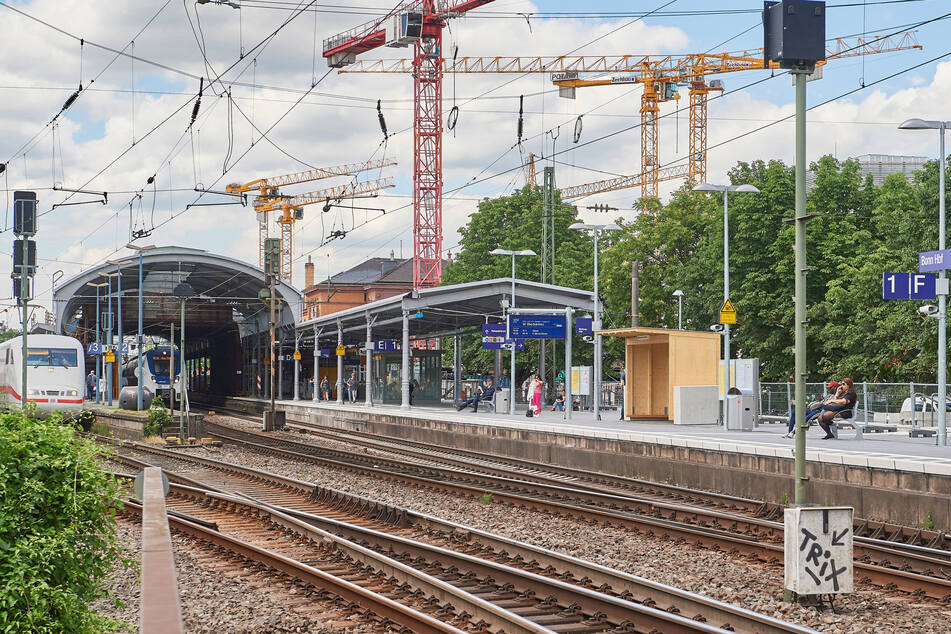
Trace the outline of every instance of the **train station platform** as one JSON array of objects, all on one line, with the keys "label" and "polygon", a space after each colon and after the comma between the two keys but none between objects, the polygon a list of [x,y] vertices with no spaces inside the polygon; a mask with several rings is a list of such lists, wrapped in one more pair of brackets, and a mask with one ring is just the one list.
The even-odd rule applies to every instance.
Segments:
[{"label": "train station platform", "polygon": [[[527,418],[523,409],[515,417],[503,413],[460,411],[451,406],[402,408],[388,405],[338,404],[334,402],[280,401],[277,406],[287,412],[287,422],[311,423],[365,431],[443,445],[710,490],[783,504],[794,497],[794,440],[783,438],[785,424],[765,424],[749,432],[727,431],[717,426],[683,426],[661,421],[617,421],[618,410],[607,410],[600,421],[593,421],[589,412],[574,412],[570,421],[560,412],[543,411],[539,418]],[[843,430],[839,440],[821,440],[822,431],[814,427],[807,432],[808,499],[816,504],[853,505],[857,516],[906,524],[951,528],[951,448],[936,446],[934,438],[909,438],[907,431],[864,435],[861,440],[852,439],[854,432]],[[261,411],[266,401],[247,398],[229,398],[223,406],[244,411]]]}]

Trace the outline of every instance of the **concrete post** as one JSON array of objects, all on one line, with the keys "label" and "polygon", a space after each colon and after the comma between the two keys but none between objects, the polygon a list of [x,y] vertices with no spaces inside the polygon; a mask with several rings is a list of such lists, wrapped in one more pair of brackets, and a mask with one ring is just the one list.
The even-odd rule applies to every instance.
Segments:
[{"label": "concrete post", "polygon": [[805,434],[806,362],[807,343],[806,338],[806,226],[807,222],[806,207],[806,70],[796,68],[793,72],[796,89],[795,152],[796,156],[795,177],[795,318],[795,403],[796,407],[795,436],[795,505],[806,504],[806,438]]}]

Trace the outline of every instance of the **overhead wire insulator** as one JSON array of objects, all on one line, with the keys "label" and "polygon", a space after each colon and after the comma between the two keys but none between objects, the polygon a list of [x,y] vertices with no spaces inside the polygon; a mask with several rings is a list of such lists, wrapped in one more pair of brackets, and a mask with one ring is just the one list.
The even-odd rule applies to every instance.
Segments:
[{"label": "overhead wire insulator", "polygon": [[519,113],[517,129],[517,143],[521,145],[523,137],[523,113],[524,95],[520,95],[519,102],[520,102],[519,109]]},{"label": "overhead wire insulator", "polygon": [[582,119],[582,115],[579,115],[576,120],[574,130],[573,141],[576,145],[580,140],[583,127]]},{"label": "overhead wire insulator", "polygon": [[201,96],[203,92],[203,76],[200,79],[200,86],[197,99],[193,107],[189,127],[193,126],[197,118],[200,109],[201,101]]},{"label": "overhead wire insulator", "polygon": [[458,119],[459,111],[459,107],[454,105],[451,109],[447,118],[447,126],[449,130],[454,130]]},{"label": "overhead wire insulator", "polygon": [[383,113],[382,114],[381,100],[378,99],[377,106],[377,110],[379,123],[382,133],[384,137],[384,140],[388,139],[388,134],[387,127]]},{"label": "overhead wire insulator", "polygon": [[79,96],[83,86],[80,85],[79,89],[74,92],[65,102],[61,109],[61,113],[69,108],[76,100]]}]

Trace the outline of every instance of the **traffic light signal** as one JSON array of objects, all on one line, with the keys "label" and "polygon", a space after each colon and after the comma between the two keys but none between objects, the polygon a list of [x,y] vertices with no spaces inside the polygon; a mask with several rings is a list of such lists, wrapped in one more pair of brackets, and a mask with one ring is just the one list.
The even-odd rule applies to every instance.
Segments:
[{"label": "traffic light signal", "polygon": [[264,272],[269,275],[280,276],[281,272],[281,240],[278,238],[266,238],[264,245]]},{"label": "traffic light signal", "polygon": [[31,191],[14,191],[14,232],[16,236],[29,237],[35,235],[36,231],[37,207],[37,200],[36,193]]}]

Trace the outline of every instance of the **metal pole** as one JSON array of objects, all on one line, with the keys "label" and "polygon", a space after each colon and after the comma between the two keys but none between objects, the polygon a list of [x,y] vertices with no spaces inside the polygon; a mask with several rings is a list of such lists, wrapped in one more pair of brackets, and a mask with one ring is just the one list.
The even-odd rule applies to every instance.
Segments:
[{"label": "metal pole", "polygon": [[[728,394],[731,387],[731,372],[730,361],[731,357],[730,344],[730,324],[724,324],[723,336],[724,380],[724,389],[723,412],[724,428],[728,428],[729,415]],[[724,200],[723,232],[724,246],[724,271],[723,275],[724,289],[724,303],[729,300],[730,291],[729,282],[729,234],[728,211],[728,185],[723,188]]]},{"label": "metal pole", "polygon": [[99,352],[96,357],[96,384],[95,388],[96,400],[97,404],[102,402],[102,397],[100,388],[101,366],[102,354],[100,344],[101,344],[100,335],[100,287],[96,286],[96,341]]},{"label": "metal pole", "polygon": [[865,414],[863,422],[869,422],[868,415],[868,383],[863,380],[863,407]]},{"label": "metal pole", "polygon": [[410,370],[409,319],[409,315],[408,311],[403,311],[402,316],[402,335],[401,358],[402,363],[401,368],[401,410],[410,410],[410,405],[409,393],[410,387],[410,379],[409,374]]},{"label": "metal pole", "polygon": [[186,437],[186,424],[187,426],[186,411],[185,394],[187,387],[187,371],[185,355],[185,300],[183,296],[181,300],[180,315],[180,354],[181,364],[179,392],[180,416],[181,423],[180,430],[180,439],[184,445]]},{"label": "metal pole", "polygon": [[[113,340],[113,321],[112,304],[111,275],[108,278],[108,315],[109,317],[107,325],[107,348],[111,348]],[[109,363],[106,367],[107,389],[107,401],[109,406],[113,405],[112,375],[114,363]]]},{"label": "metal pole", "polygon": [[683,330],[682,323],[682,295],[678,295],[678,330]]},{"label": "metal pole", "polygon": [[22,357],[21,362],[22,366],[21,381],[21,406],[25,411],[28,401],[27,365],[28,359],[28,307],[29,279],[27,272],[28,260],[28,251],[29,239],[25,236],[21,238],[23,259],[20,280],[22,311]]},{"label": "metal pole", "polygon": [[117,293],[117,328],[118,332],[117,334],[118,348],[116,357],[117,361],[117,370],[119,373],[118,381],[120,394],[122,385],[122,367],[123,363],[122,350],[123,339],[122,322],[122,295],[121,272],[121,267],[117,266],[117,282],[118,286]]},{"label": "metal pole", "polygon": [[270,361],[269,374],[269,389],[271,420],[273,425],[274,418],[273,414],[276,412],[275,397],[275,368],[276,364],[275,351],[276,340],[275,325],[275,275],[268,275],[269,291],[269,324],[270,344],[269,357]]},{"label": "metal pole", "polygon": [[[453,378],[453,402],[458,403],[461,399],[461,360],[462,356],[461,349],[462,342],[461,335],[456,334],[454,337],[454,355]],[[510,387],[510,399],[513,393],[511,385]]]},{"label": "metal pole", "polygon": [[[598,264],[599,238],[599,228],[593,231],[594,237],[594,327],[595,332],[594,339],[594,384],[593,407],[593,417],[595,421],[601,420],[600,412],[602,371],[602,337],[598,333],[602,327],[599,293],[599,268]],[[566,332],[566,338],[571,335]]]},{"label": "metal pole", "polygon": [[[169,342],[170,358],[170,379],[169,384],[170,388],[169,401],[170,415],[174,417],[175,391],[175,386],[177,378],[181,373],[181,352],[180,350],[177,365],[174,352],[175,340],[175,325],[173,320],[171,323],[171,332]],[[176,378],[173,380],[172,375],[175,374]]]},{"label": "metal pole", "polygon": [[[939,286],[940,290],[938,296],[938,398],[937,410],[938,416],[938,445],[947,446],[946,408],[947,399],[946,318],[946,298],[943,286],[945,282],[941,281]],[[940,137],[939,152],[940,156],[939,165],[939,249],[943,251],[946,247],[945,210],[945,174],[946,170],[945,147],[945,133],[946,123],[942,121],[939,129]],[[938,275],[941,280],[946,279],[946,270],[941,270]]]},{"label": "metal pole", "polygon": [[565,356],[565,420],[571,420],[572,414],[573,401],[571,387],[572,353],[572,338],[571,334],[572,330],[573,310],[569,307],[565,307],[566,321]]},{"label": "metal pole", "polygon": [[[509,414],[514,416],[515,412],[516,349],[514,339],[511,344],[510,367],[510,378],[511,384],[509,404]],[[511,285],[511,308],[515,308],[516,304],[515,295],[515,254],[512,252]],[[511,326],[511,312],[507,319],[506,325],[507,340],[512,339]]]},{"label": "metal pole", "polygon": [[315,325],[314,328],[314,366],[312,378],[313,380],[313,386],[312,401],[318,401],[319,379],[319,357],[320,353],[319,342],[319,334]]},{"label": "metal pole", "polygon": [[631,303],[631,327],[635,328],[639,326],[639,318],[638,314],[639,308],[639,275],[640,261],[632,261],[632,280]]},{"label": "metal pole", "polygon": [[137,410],[141,411],[143,408],[143,391],[144,387],[143,372],[143,353],[142,349],[143,345],[143,252],[140,248],[139,253],[138,288],[138,313],[137,346],[138,355],[137,364],[138,373],[137,406]]},{"label": "metal pole", "polygon": [[[336,401],[337,405],[342,406],[343,404],[343,379],[344,355],[337,355],[337,379],[336,383],[337,389],[337,396]],[[342,325],[338,321],[337,340],[338,347],[343,344],[343,336]]]},{"label": "metal pole", "polygon": [[300,339],[295,331],[294,369],[294,377],[293,400],[298,402],[300,399],[299,387],[300,377],[300,359],[297,359],[298,355]]},{"label": "metal pole", "polygon": [[795,424],[795,505],[806,504],[806,438],[805,434],[806,362],[807,343],[806,338],[806,179],[806,71],[803,69],[793,70],[796,88],[795,129],[796,140],[795,193],[795,394],[796,415]]},{"label": "metal pole", "polygon": [[283,345],[284,339],[284,330],[282,329],[279,334],[277,350],[278,365],[277,378],[277,396],[278,400],[283,400],[284,396],[283,387],[283,371],[284,355],[283,351],[284,349]]},{"label": "metal pole", "polygon": [[373,405],[372,396],[373,376],[372,369],[372,321],[368,312],[366,315],[366,383],[365,406],[370,408]]}]

